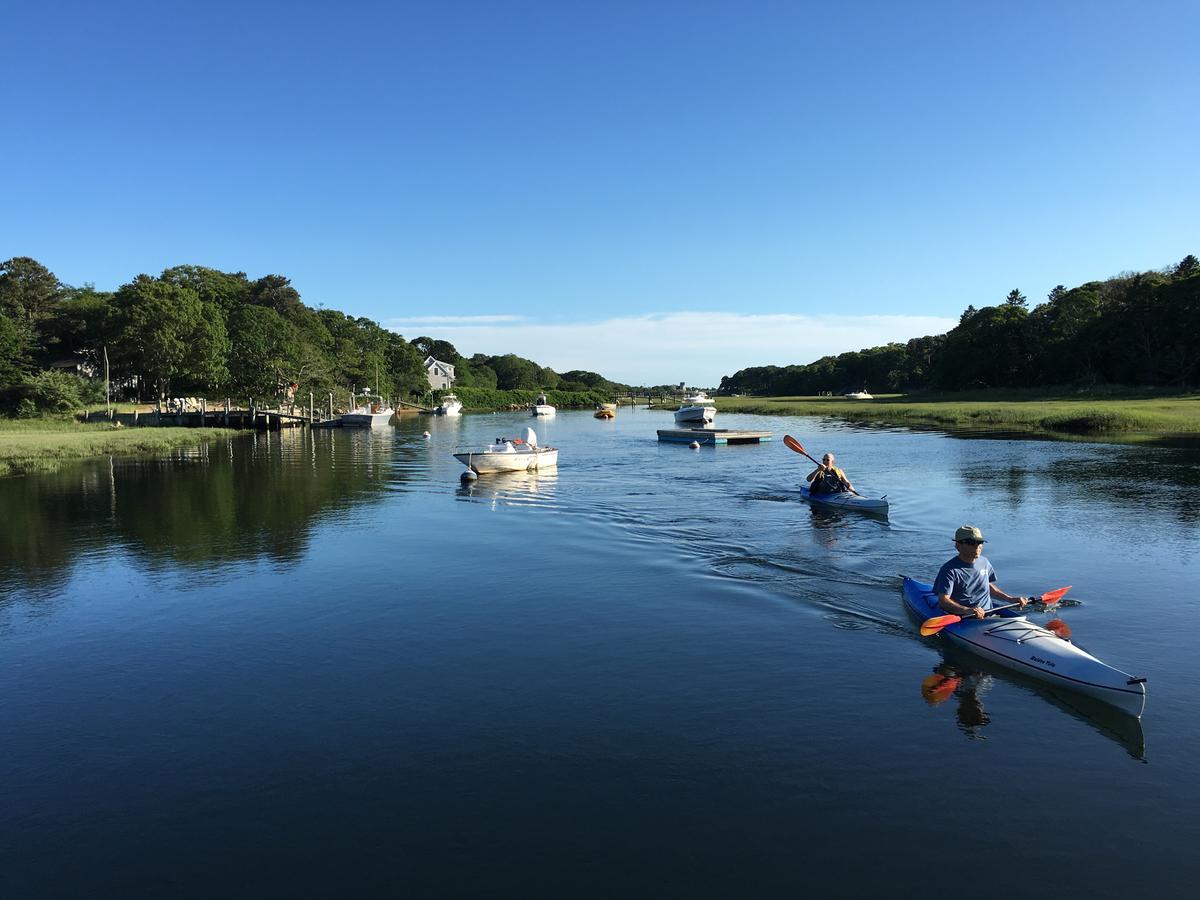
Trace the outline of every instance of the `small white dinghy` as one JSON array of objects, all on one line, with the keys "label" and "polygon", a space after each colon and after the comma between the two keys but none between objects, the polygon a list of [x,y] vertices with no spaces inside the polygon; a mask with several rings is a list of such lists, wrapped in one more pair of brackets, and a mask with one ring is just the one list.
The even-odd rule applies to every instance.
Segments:
[{"label": "small white dinghy", "polygon": [[524,428],[520,439],[498,438],[490,445],[482,450],[454,453],[455,458],[479,475],[509,472],[537,471],[557,466],[558,448],[538,446],[536,434],[532,428]]}]

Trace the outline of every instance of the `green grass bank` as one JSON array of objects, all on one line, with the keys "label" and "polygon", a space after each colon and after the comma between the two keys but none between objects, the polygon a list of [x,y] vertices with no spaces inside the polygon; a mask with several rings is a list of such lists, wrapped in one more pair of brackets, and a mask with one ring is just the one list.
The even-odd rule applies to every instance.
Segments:
[{"label": "green grass bank", "polygon": [[155,455],[216,439],[240,434],[235,430],[161,427],[153,428],[118,428],[108,423],[80,423],[73,420],[47,418],[28,420],[0,420],[0,477],[53,470],[65,462],[106,455]]},{"label": "green grass bank", "polygon": [[1107,436],[1200,434],[1200,393],[1166,394],[1121,389],[1085,393],[1046,389],[1023,391],[986,391],[936,394],[884,395],[867,402],[838,397],[721,397],[717,403],[721,411],[765,414],[829,416],[862,423],[915,424],[961,429],[986,428],[1068,435]]}]

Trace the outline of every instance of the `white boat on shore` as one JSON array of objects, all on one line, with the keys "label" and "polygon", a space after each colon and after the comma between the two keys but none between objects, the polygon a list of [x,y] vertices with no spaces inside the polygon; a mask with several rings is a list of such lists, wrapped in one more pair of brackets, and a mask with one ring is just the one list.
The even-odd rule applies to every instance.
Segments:
[{"label": "white boat on shore", "polygon": [[490,445],[482,450],[454,453],[454,457],[478,475],[499,473],[537,471],[557,466],[558,448],[538,446],[536,433],[530,428],[524,428],[521,439],[498,438]]},{"label": "white boat on shore", "polygon": [[873,396],[863,389],[862,391],[853,392],[844,394],[844,397],[848,399],[859,400],[872,400]]},{"label": "white boat on shore", "polygon": [[714,421],[717,411],[713,400],[703,391],[699,390],[685,399],[684,404],[674,413],[675,423],[708,425]]},{"label": "white boat on shore", "polygon": [[436,415],[455,416],[460,415],[463,407],[461,402],[452,392],[444,395],[440,404],[435,409]]},{"label": "white boat on shore", "polygon": [[548,417],[555,416],[556,412],[556,408],[548,403],[545,394],[539,394],[535,402],[530,406],[531,414],[535,417]]}]

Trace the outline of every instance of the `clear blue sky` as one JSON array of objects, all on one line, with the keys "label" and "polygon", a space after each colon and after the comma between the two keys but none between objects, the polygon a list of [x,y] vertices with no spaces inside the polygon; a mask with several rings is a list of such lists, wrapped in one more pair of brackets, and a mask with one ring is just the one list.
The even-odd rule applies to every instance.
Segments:
[{"label": "clear blue sky", "polygon": [[[465,353],[514,350],[556,367],[583,366],[623,380],[708,382],[743,365],[808,361],[821,354],[936,330],[966,306],[997,303],[1015,286],[1037,301],[1052,287],[1172,263],[1200,248],[1199,3],[804,4],[780,2],[432,3],[79,3],[10,3],[3,17],[0,256],[33,255],[67,282],[111,289],[134,276],[184,262],[291,278],[305,300],[453,341]],[[662,372],[646,359],[659,347]]]}]

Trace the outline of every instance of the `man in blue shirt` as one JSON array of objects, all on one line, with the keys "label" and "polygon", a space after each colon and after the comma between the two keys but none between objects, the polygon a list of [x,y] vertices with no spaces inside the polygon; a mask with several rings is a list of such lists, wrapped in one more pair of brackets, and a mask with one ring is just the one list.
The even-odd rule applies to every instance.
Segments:
[{"label": "man in blue shirt", "polygon": [[933,591],[939,599],[938,606],[947,612],[967,618],[972,616],[982,619],[993,607],[993,599],[1019,604],[1022,608],[1030,602],[1030,598],[1008,595],[996,585],[996,575],[990,563],[982,554],[982,546],[985,541],[980,529],[972,525],[963,525],[955,531],[954,542],[959,554],[942,566],[934,582]]}]

